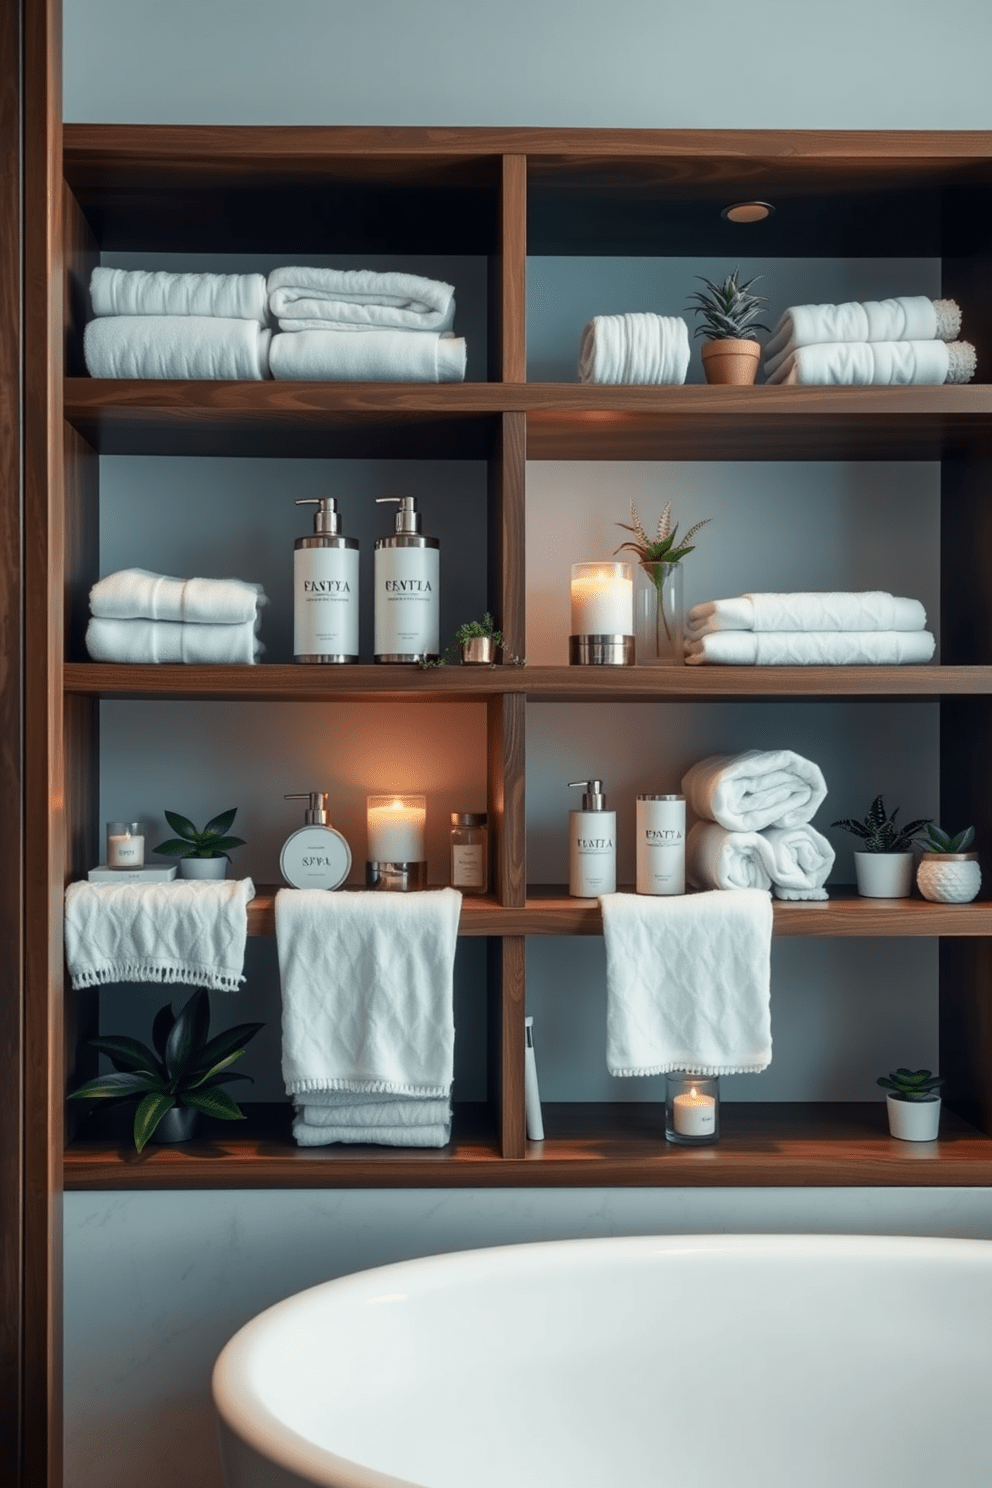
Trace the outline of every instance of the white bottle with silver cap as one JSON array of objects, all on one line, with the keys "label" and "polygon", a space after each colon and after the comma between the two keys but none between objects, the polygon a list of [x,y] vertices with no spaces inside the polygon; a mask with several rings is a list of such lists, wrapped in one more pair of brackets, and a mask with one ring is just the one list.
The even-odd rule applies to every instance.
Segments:
[{"label": "white bottle with silver cap", "polygon": [[342,536],[336,498],[298,499],[295,504],[316,506],[313,535],[299,538],[294,544],[294,657],[297,662],[332,664],[356,663],[359,659],[359,545],[356,539]]},{"label": "white bottle with silver cap", "polygon": [[572,810],[569,815],[569,894],[576,897],[593,898],[616,891],[616,812],[606,810],[601,779],[571,782],[570,787],[584,787],[582,810]]},{"label": "white bottle with silver cap", "polygon": [[394,535],[376,540],[374,559],[374,660],[378,663],[415,663],[439,659],[439,540],[420,533],[421,518],[412,497],[377,498],[377,502],[398,501]]},{"label": "white bottle with silver cap", "polygon": [[336,889],[345,881],[351,868],[352,858],[350,847],[342,834],[331,826],[326,792],[288,793],[284,799],[303,799],[308,801],[304,826],[290,835],[284,844],[280,858],[280,868],[286,882],[295,888]]},{"label": "white bottle with silver cap", "polygon": [[685,891],[686,805],[684,795],[646,795],[637,796],[636,807],[636,887],[638,894],[655,895],[682,895]]}]

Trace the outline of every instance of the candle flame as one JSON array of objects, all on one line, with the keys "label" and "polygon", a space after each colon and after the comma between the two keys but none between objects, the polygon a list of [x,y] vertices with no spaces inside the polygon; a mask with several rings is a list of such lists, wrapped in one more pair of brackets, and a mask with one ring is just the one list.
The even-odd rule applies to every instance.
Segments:
[{"label": "candle flame", "polygon": [[402,811],[403,807],[403,803],[400,799],[396,799],[392,804],[392,809],[398,811]]},{"label": "candle flame", "polygon": [[690,1093],[692,1097],[695,1097],[697,1094],[696,1088],[692,1086]]}]

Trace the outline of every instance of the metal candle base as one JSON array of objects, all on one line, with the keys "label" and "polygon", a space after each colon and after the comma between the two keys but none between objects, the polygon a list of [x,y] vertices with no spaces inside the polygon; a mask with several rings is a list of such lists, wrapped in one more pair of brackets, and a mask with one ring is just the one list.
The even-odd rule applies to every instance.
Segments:
[{"label": "metal candle base", "polygon": [[569,665],[633,666],[635,661],[634,635],[590,635],[574,635],[569,637]]},{"label": "metal candle base", "polygon": [[366,887],[380,891],[405,892],[427,889],[427,861],[407,862],[390,862],[366,861]]}]

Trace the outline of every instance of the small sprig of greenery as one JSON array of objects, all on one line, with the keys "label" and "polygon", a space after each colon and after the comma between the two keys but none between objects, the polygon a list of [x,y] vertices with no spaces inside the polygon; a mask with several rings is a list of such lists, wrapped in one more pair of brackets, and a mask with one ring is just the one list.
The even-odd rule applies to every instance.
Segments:
[{"label": "small sprig of greenery", "polygon": [[141,1096],[134,1118],[133,1134],[136,1149],[140,1153],[166,1113],[175,1106],[190,1107],[202,1113],[225,1120],[246,1119],[238,1104],[219,1086],[234,1080],[252,1079],[229,1069],[244,1054],[246,1045],[264,1025],[260,1023],[239,1024],[209,1040],[209,995],[201,988],[192,995],[177,1016],[168,1003],[159,1010],[153,1022],[152,1039],[156,1053],[137,1040],[120,1034],[89,1039],[90,1045],[110,1057],[115,1072],[99,1075],[71,1093],[69,1099],[116,1101]]},{"label": "small sprig of greenery", "polygon": [[900,827],[896,826],[897,807],[889,817],[885,810],[882,795],[878,795],[874,800],[864,821],[860,822],[853,819],[842,819],[832,822],[831,826],[843,828],[860,839],[860,850],[871,853],[895,853],[908,851],[912,848],[919,833],[930,825],[931,819],[918,819]]},{"label": "small sprig of greenery", "polygon": [[663,586],[667,569],[692,552],[696,546],[689,540],[712,519],[704,519],[694,525],[676,545],[678,524],[671,521],[671,500],[666,505],[657,525],[656,538],[650,539],[632,502],[630,507],[633,524],[615,523],[623,529],[634,534],[636,540],[623,542],[614,552],[631,551],[637,554],[641,566],[652,579],[658,594],[658,607],[669,641],[671,635],[662,597]]},{"label": "small sprig of greenery", "polygon": [[245,839],[227,835],[239,808],[233,808],[209,820],[201,832],[183,815],[166,810],[164,814],[169,824],[179,835],[154,848],[154,852],[177,858],[214,858],[223,856],[229,860],[229,850],[245,844]]},{"label": "small sprig of greenery", "polygon": [[694,276],[707,286],[707,292],[696,292],[690,296],[690,305],[686,307],[702,318],[702,323],[696,326],[694,335],[716,340],[729,339],[757,340],[756,330],[769,330],[768,326],[755,319],[767,301],[766,297],[748,293],[750,286],[762,276],[756,276],[742,284],[738,283],[739,265],[720,285],[703,276]]},{"label": "small sprig of greenery", "polygon": [[974,827],[970,826],[955,835],[950,834],[932,823],[920,841],[923,851],[941,854],[953,854],[965,852],[976,836]]},{"label": "small sprig of greenery", "polygon": [[937,1089],[946,1081],[941,1077],[934,1077],[929,1069],[913,1071],[903,1068],[890,1072],[888,1077],[883,1076],[877,1079],[878,1085],[894,1092],[896,1098],[910,1102],[919,1102],[928,1100]]},{"label": "small sprig of greenery", "polygon": [[495,622],[492,615],[487,611],[483,616],[481,621],[477,620],[468,621],[459,626],[455,634],[455,643],[460,647],[473,638],[487,638],[492,640],[495,646],[501,648],[503,644],[503,638],[501,632],[495,628]]}]

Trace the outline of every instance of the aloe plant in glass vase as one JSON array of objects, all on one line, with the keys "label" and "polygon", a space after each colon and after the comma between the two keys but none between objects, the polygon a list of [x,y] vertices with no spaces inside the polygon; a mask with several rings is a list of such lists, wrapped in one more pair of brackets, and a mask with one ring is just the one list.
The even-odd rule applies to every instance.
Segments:
[{"label": "aloe plant in glass vase", "polygon": [[632,524],[617,523],[622,529],[632,533],[635,539],[623,543],[614,552],[629,550],[638,556],[638,579],[635,595],[635,652],[637,665],[682,665],[684,658],[682,579],[682,559],[695,549],[690,539],[712,519],[703,519],[695,525],[677,542],[678,523],[671,522],[671,504],[669,500],[659,520],[655,538],[651,539],[644,528],[633,503],[631,503]]}]

